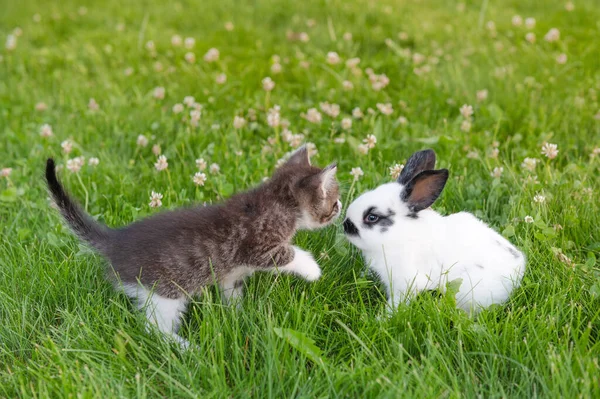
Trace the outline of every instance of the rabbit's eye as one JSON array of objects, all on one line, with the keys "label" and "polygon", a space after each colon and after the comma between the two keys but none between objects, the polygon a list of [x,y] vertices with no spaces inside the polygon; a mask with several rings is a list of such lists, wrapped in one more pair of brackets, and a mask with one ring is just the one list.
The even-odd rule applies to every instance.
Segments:
[{"label": "rabbit's eye", "polygon": [[368,223],[375,223],[379,220],[379,216],[371,213],[365,217],[365,222]]}]

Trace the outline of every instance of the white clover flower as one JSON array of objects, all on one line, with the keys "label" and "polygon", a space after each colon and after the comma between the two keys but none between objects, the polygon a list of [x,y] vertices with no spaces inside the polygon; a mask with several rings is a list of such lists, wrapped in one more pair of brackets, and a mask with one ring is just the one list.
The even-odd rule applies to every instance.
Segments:
[{"label": "white clover flower", "polygon": [[90,98],[88,103],[88,107],[91,111],[95,111],[99,110],[99,105],[95,100],[94,98]]},{"label": "white clover flower", "polygon": [[154,165],[157,171],[162,171],[166,169],[167,169],[168,165],[167,158],[165,155],[160,155],[157,160],[157,161]]},{"label": "white clover flower", "polygon": [[11,34],[10,33],[7,37],[5,45],[6,50],[9,51],[13,51],[17,46],[17,38],[15,35]]},{"label": "white clover flower", "polygon": [[351,41],[353,36],[352,35],[350,32],[345,32],[343,35],[343,39],[346,41]]},{"label": "white clover flower", "polygon": [[207,167],[207,162],[202,158],[200,158],[195,160],[196,167],[201,171],[205,170]]},{"label": "white clover flower", "polygon": [[233,120],[233,126],[235,129],[239,129],[243,128],[246,124],[246,120],[243,117],[235,116]]},{"label": "white clover flower", "polygon": [[525,39],[530,43],[535,43],[536,39],[536,35],[532,32],[528,32],[525,36]]},{"label": "white clover flower", "polygon": [[503,167],[496,167],[492,170],[491,175],[492,177],[496,178],[500,178],[502,175],[503,171]]},{"label": "white clover flower", "polygon": [[543,195],[538,193],[534,196],[533,201],[537,203],[545,203],[546,199],[547,198]]},{"label": "white clover flower", "polygon": [[327,63],[331,65],[335,65],[340,63],[341,61],[341,59],[337,53],[338,52],[328,52],[326,58]]},{"label": "white clover flower", "polygon": [[188,96],[184,97],[183,103],[190,108],[194,106],[195,102],[195,98],[192,96]]},{"label": "white clover flower", "polygon": [[557,148],[557,144],[548,143],[544,143],[542,147],[542,149],[541,153],[550,159],[555,159],[558,154],[559,150]]},{"label": "white clover flower", "polygon": [[374,148],[376,143],[377,143],[377,139],[375,135],[371,134],[368,134],[364,140],[363,138],[363,143],[370,149]]},{"label": "white clover flower", "polygon": [[235,28],[233,23],[229,21],[225,23],[224,26],[227,31],[233,31],[234,29]]},{"label": "white clover flower", "polygon": [[191,126],[196,127],[199,125],[199,121],[201,117],[201,111],[197,109],[193,109],[195,110],[190,111],[190,122]]},{"label": "white clover flower", "polygon": [[191,64],[196,62],[196,57],[194,53],[192,52],[187,52],[184,56],[185,61]]},{"label": "white clover flower", "polygon": [[145,147],[148,145],[149,141],[144,135],[139,135],[136,141],[136,144],[140,147]]},{"label": "white clover flower", "polygon": [[45,124],[41,126],[40,131],[40,136],[44,138],[47,138],[53,136],[53,132],[52,128],[49,124]]},{"label": "white clover flower", "polygon": [[150,197],[150,201],[149,206],[154,208],[162,206],[162,202],[161,200],[163,197],[164,196],[160,193],[159,193],[152,191]]},{"label": "white clover flower", "polygon": [[274,127],[278,127],[280,124],[280,108],[278,105],[274,105],[273,107],[268,110],[267,118],[267,122],[269,126]]},{"label": "white clover flower", "polygon": [[212,48],[207,51],[207,52],[203,57],[205,61],[210,63],[218,60],[220,56],[220,54],[219,50],[215,48]]},{"label": "white clover flower", "polygon": [[37,102],[35,106],[35,110],[39,112],[43,112],[43,111],[47,110],[48,107],[46,103],[42,102]]},{"label": "white clover flower", "polygon": [[309,35],[305,32],[300,32],[300,33],[298,37],[301,42],[305,43],[309,41],[310,39]]},{"label": "white clover flower", "polygon": [[282,69],[282,67],[280,63],[274,63],[271,67],[271,71],[273,74],[277,74],[281,73]]},{"label": "white clover flower", "polygon": [[536,24],[536,22],[535,18],[529,17],[525,19],[525,27],[530,30],[534,28]]},{"label": "white clover flower", "polygon": [[377,103],[376,105],[380,112],[385,115],[389,115],[393,113],[393,108],[391,103]]},{"label": "white clover flower", "polygon": [[193,177],[193,181],[196,185],[200,186],[204,186],[205,182],[206,182],[207,178],[206,174],[202,172],[196,172]]},{"label": "white clover flower", "polygon": [[227,75],[223,73],[221,73],[216,76],[215,80],[217,84],[222,84],[226,83],[227,79]]},{"label": "white clover flower", "polygon": [[309,109],[308,109],[305,116],[304,116],[306,120],[312,123],[319,124],[322,120],[322,116],[320,112],[315,108],[311,108]]},{"label": "white clover flower", "polygon": [[414,64],[418,65],[422,63],[426,60],[426,57],[422,54],[418,53],[414,53],[412,56],[412,60]]},{"label": "white clover flower", "polygon": [[211,174],[215,174],[219,173],[220,169],[220,166],[216,163],[212,163],[214,164],[211,164],[209,169]]},{"label": "white clover flower", "polygon": [[565,10],[570,12],[574,10],[575,8],[575,6],[573,2],[572,1],[568,1],[565,5]]},{"label": "white clover flower", "polygon": [[342,82],[342,86],[344,90],[348,91],[353,90],[354,86],[352,82],[347,80],[345,80]]},{"label": "white clover flower", "polygon": [[471,128],[471,122],[468,120],[463,120],[460,127],[462,131],[466,132],[470,132]]},{"label": "white clover flower", "polygon": [[535,170],[538,160],[535,158],[527,158],[529,157],[525,158],[521,165],[522,168],[532,172]]},{"label": "white clover flower", "polygon": [[372,89],[376,91],[379,91],[384,88],[388,85],[390,81],[386,74],[380,74],[380,75],[372,73],[371,75],[370,73],[369,79],[371,83]]},{"label": "white clover flower", "polygon": [[518,27],[522,25],[523,23],[523,19],[520,15],[516,15],[512,17],[512,23],[513,25]]},{"label": "white clover flower", "polygon": [[337,104],[331,104],[327,102],[322,102],[321,104],[320,102],[320,107],[323,112],[333,118],[337,118],[338,115],[339,117],[340,110],[340,106]]},{"label": "white clover flower", "polygon": [[73,144],[70,140],[66,140],[61,143],[62,150],[63,149],[64,154],[68,154],[72,151],[73,145]]},{"label": "white clover flower", "polygon": [[398,123],[403,126],[407,125],[408,123],[408,119],[404,116],[400,116],[398,119]]},{"label": "white clover flower", "polygon": [[349,130],[352,126],[352,119],[347,117],[342,119],[341,124],[342,129],[347,130]]},{"label": "white clover flower", "polygon": [[351,169],[350,175],[352,175],[354,180],[357,181],[360,177],[364,175],[364,173],[360,167],[356,167]]},{"label": "white clover flower", "polygon": [[184,105],[180,103],[175,103],[177,104],[173,105],[172,110],[173,113],[178,114],[184,111]]},{"label": "white clover flower", "polygon": [[269,77],[265,77],[262,81],[263,90],[269,92],[273,90],[275,86],[275,82]]},{"label": "white clover flower", "polygon": [[473,107],[470,105],[465,104],[460,108],[460,112],[463,117],[463,118],[467,119],[471,119],[470,118],[474,113]]},{"label": "white clover flower", "polygon": [[389,171],[390,175],[393,179],[397,179],[400,175],[405,165],[403,164],[396,164],[390,167],[389,166]]},{"label": "white clover flower", "polygon": [[357,148],[360,154],[365,155],[367,154],[369,150],[369,146],[366,144],[359,144]]},{"label": "white clover flower", "polygon": [[466,156],[469,159],[475,159],[479,158],[479,155],[477,151],[476,150],[472,150],[467,153]]},{"label": "white clover flower", "polygon": [[158,144],[156,144],[152,146],[152,153],[157,156],[159,156],[161,153],[161,146]]},{"label": "white clover flower", "polygon": [[151,40],[149,41],[147,41],[145,45],[145,48],[150,51],[155,51],[155,43]]},{"label": "white clover flower", "polygon": [[88,165],[91,166],[95,167],[96,166],[99,164],[99,159],[96,157],[90,157],[88,161]]},{"label": "white clover flower", "polygon": [[69,159],[67,162],[66,166],[69,171],[73,173],[76,173],[80,171],[85,162],[85,158],[83,157],[75,157],[77,158]]},{"label": "white clover flower", "polygon": [[186,37],[184,41],[184,47],[187,49],[192,49],[195,45],[195,39],[191,37]]},{"label": "white clover flower", "polygon": [[561,65],[566,63],[567,61],[567,55],[564,53],[560,53],[556,58],[556,62]]},{"label": "white clover flower", "polygon": [[7,178],[11,175],[12,171],[12,168],[2,168],[0,171],[0,177]]},{"label": "white clover flower", "polygon": [[499,154],[499,149],[497,148],[493,148],[490,153],[490,158],[495,159],[497,159]]},{"label": "white clover flower", "polygon": [[525,223],[533,223],[534,221],[533,217],[532,217],[528,215],[527,217],[526,215],[524,219]]},{"label": "white clover flower", "polygon": [[488,90],[486,89],[482,89],[484,90],[478,90],[476,94],[476,97],[479,102],[481,102],[485,101],[488,97]]},{"label": "white clover flower", "polygon": [[132,67],[128,67],[123,71],[125,72],[123,72],[125,76],[130,76],[134,73],[134,69]]},{"label": "white clover flower", "polygon": [[360,108],[356,107],[357,108],[354,108],[352,112],[352,116],[356,119],[359,119],[363,117],[364,116],[362,110],[361,112]]},{"label": "white clover flower", "polygon": [[164,87],[156,87],[153,91],[153,97],[160,100],[164,99],[165,95],[166,92]]},{"label": "white clover flower", "polygon": [[346,61],[346,67],[350,68],[350,69],[354,68],[358,66],[361,60],[360,59],[355,57],[356,58],[351,58]]},{"label": "white clover flower", "polygon": [[558,29],[554,28],[553,28],[548,31],[548,32],[544,37],[545,40],[549,42],[556,42],[556,41],[560,40],[560,32]]},{"label": "white clover flower", "polygon": [[294,134],[289,141],[289,143],[292,148],[296,148],[300,146],[304,140],[305,138],[306,137],[302,134]]},{"label": "white clover flower", "polygon": [[343,137],[337,137],[333,139],[333,142],[336,144],[341,144],[345,143],[346,139]]},{"label": "white clover flower", "polygon": [[183,41],[182,37],[179,35],[173,35],[171,38],[171,44],[176,47],[178,47],[182,45]]}]

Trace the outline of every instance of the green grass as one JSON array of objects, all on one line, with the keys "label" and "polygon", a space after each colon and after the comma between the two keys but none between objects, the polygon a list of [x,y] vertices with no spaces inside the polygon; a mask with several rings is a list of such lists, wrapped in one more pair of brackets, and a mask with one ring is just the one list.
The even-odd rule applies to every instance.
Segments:
[{"label": "green grass", "polygon": [[[477,397],[599,397],[600,311],[600,205],[598,201],[600,156],[590,157],[600,145],[600,41],[600,10],[594,0],[577,0],[573,11],[565,11],[565,1],[466,1],[464,8],[445,0],[397,1],[237,2],[147,1],[140,3],[111,1],[101,2],[3,2],[0,23],[2,45],[17,26],[23,30],[14,50],[0,49],[0,166],[13,168],[9,178],[0,178],[0,397]],[[194,300],[181,333],[197,346],[185,353],[144,331],[143,317],[103,279],[106,263],[77,242],[50,207],[42,178],[45,158],[52,155],[63,165],[74,156],[99,157],[98,167],[84,166],[79,173],[60,171],[64,184],[84,203],[87,195],[89,212],[111,226],[120,226],[157,211],[148,205],[151,190],[163,193],[163,209],[216,200],[261,182],[290,147],[266,121],[266,110],[277,103],[294,133],[303,133],[319,150],[313,161],[321,166],[337,160],[344,200],[390,180],[389,168],[425,146],[436,149],[440,165],[450,169],[452,177],[435,209],[445,213],[467,210],[484,219],[526,252],[529,266],[522,285],[506,305],[486,310],[475,320],[453,308],[450,299],[424,295],[389,319],[379,317],[386,303],[379,283],[367,274],[358,253],[339,238],[340,226],[296,236],[296,243],[320,257],[324,277],[313,285],[290,276],[256,275],[249,280],[241,312],[222,306],[215,289]],[[190,94],[204,107],[197,129],[170,110]],[[311,124],[300,115],[323,101],[340,104],[340,117],[323,115],[322,124]],[[220,174],[208,174],[205,187],[192,183],[198,157],[220,164]],[[389,86],[374,92],[363,70],[368,67],[389,77]],[[238,131],[231,126],[234,115],[247,115],[249,107],[256,110],[257,121]],[[155,171],[152,145],[159,143],[170,164],[166,172]],[[474,106],[471,132],[461,130],[461,104]],[[358,106],[366,115],[344,132],[339,123]],[[170,45],[173,34],[197,39],[192,51]],[[376,134],[378,144],[365,156],[356,149],[367,134]],[[534,28],[514,27],[510,19],[516,14],[537,19]],[[558,144],[558,156],[551,160],[540,153],[543,142]],[[220,49],[220,60],[210,64],[201,59],[211,46]],[[359,56],[362,76],[353,75],[344,62]],[[287,31],[308,32],[310,42],[289,41]],[[277,85],[269,95],[262,90],[261,79],[270,75]],[[526,156],[540,159],[533,173],[520,166]],[[340,65],[326,64],[327,51],[337,51],[342,58]],[[560,40],[549,43],[543,36],[553,27],[560,29]],[[395,110],[389,117],[378,111],[375,104],[390,102]],[[282,73],[270,72],[273,55],[281,57]],[[75,144],[71,155],[63,154],[60,142],[69,139]],[[423,64],[415,65],[406,50],[427,56]],[[158,85],[167,89],[164,100],[156,100],[151,93]],[[360,166],[365,174],[353,185],[350,169]],[[40,138],[40,126],[50,123],[54,136]],[[138,135],[145,134],[151,143],[142,149],[135,144]],[[195,52],[196,64],[184,61],[185,51]],[[488,98],[477,102],[476,91],[488,89]],[[96,113],[87,108],[90,97],[100,105]],[[214,82],[219,72],[227,73],[226,84]],[[147,40],[155,41],[155,58],[146,48]],[[354,91],[343,91],[342,80],[353,82]],[[526,32],[536,33],[536,44],[525,41]],[[503,167],[501,178],[490,177],[495,167]],[[532,200],[539,192],[547,198],[544,204]],[[46,111],[35,111],[37,102],[47,103]],[[555,60],[562,52],[568,57],[563,65]],[[300,57],[311,63],[308,69],[300,67]],[[489,156],[497,140],[498,158]],[[234,31],[225,30],[226,21],[234,22]],[[352,32],[352,41],[343,40],[344,32]],[[426,64],[430,72],[414,74]],[[486,26],[494,20],[495,34]]]}]

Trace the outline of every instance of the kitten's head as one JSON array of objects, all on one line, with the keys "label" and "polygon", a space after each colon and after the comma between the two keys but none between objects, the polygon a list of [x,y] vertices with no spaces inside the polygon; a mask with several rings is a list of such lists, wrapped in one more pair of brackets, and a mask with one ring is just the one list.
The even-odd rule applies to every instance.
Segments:
[{"label": "kitten's head", "polygon": [[327,226],[339,216],[342,205],[339,199],[339,188],[335,176],[338,167],[333,163],[322,169],[311,165],[307,148],[303,146],[292,154],[288,161],[278,169],[276,176],[291,183],[292,193],[298,205],[298,211],[297,228],[311,230]]}]

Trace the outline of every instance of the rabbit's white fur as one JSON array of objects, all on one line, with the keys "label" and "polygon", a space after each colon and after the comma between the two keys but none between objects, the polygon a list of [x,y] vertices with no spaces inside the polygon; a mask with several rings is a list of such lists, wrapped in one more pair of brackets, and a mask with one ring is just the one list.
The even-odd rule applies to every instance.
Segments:
[{"label": "rabbit's white fur", "polygon": [[[431,289],[444,290],[448,281],[463,279],[456,297],[457,305],[468,312],[476,312],[490,305],[504,302],[520,283],[526,264],[524,255],[509,242],[470,213],[464,212],[443,216],[429,208],[420,210],[416,213],[402,196],[405,185],[395,182],[383,185],[360,196],[348,207],[346,224],[351,223],[356,227],[355,234],[349,234],[345,226],[348,240],[360,249],[369,267],[379,275],[387,289],[390,306],[395,309],[401,301],[407,302],[421,291]],[[368,225],[364,220],[368,212],[382,215],[386,223]]]}]

